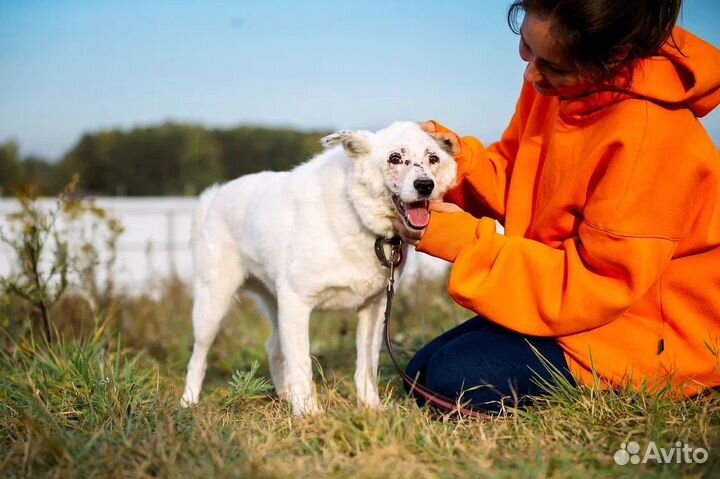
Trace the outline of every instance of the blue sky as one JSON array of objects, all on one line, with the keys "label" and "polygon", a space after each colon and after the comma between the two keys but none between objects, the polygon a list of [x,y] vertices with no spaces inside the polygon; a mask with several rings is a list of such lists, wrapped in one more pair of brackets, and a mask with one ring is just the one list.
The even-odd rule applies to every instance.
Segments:
[{"label": "blue sky", "polygon": [[[524,66],[517,54],[517,37],[506,27],[505,12],[509,0],[441,0],[293,1],[279,0],[218,2],[210,1],[70,1],[0,0],[0,141],[15,137],[24,152],[56,159],[70,148],[83,132],[112,127],[127,128],[170,120],[195,122],[211,126],[229,126],[244,123],[312,128],[379,128],[396,119],[437,119],[463,134],[472,134],[487,142],[498,139],[514,109]],[[720,45],[720,3],[716,0],[686,0],[681,24],[716,45]],[[720,145],[720,112],[714,112],[705,122],[716,143]]]}]

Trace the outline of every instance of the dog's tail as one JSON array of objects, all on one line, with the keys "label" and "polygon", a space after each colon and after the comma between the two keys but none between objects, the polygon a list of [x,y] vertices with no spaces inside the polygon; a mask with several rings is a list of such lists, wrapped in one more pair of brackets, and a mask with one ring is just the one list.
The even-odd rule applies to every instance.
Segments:
[{"label": "dog's tail", "polygon": [[209,207],[218,192],[220,185],[213,185],[202,192],[199,198],[199,201],[193,220],[191,236],[192,245],[196,243],[197,239],[202,233],[205,223]]}]

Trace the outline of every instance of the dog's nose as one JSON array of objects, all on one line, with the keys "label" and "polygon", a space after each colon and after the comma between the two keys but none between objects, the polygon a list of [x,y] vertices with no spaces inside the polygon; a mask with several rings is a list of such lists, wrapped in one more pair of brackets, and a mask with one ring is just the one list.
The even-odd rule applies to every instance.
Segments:
[{"label": "dog's nose", "polygon": [[413,184],[415,188],[421,195],[425,196],[429,196],[432,192],[434,188],[434,181],[430,179],[416,179]]}]

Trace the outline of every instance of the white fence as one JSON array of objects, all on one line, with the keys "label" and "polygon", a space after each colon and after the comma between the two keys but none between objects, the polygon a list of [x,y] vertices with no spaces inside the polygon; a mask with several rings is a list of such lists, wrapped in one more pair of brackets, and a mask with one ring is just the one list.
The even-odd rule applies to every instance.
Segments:
[{"label": "white fence", "polygon": [[[192,276],[192,264],[189,245],[191,218],[197,201],[193,198],[160,197],[144,198],[102,198],[95,198],[95,205],[105,210],[120,221],[124,230],[119,238],[117,246],[117,262],[115,268],[115,284],[124,289],[145,288],[173,274],[186,281]],[[19,211],[17,201],[3,198],[0,202],[0,227],[7,227],[7,215]],[[6,274],[14,267],[11,252],[6,245],[0,244],[0,275]],[[52,198],[39,202],[44,209],[51,209],[56,204]],[[92,243],[103,255],[107,255],[102,239]]]}]

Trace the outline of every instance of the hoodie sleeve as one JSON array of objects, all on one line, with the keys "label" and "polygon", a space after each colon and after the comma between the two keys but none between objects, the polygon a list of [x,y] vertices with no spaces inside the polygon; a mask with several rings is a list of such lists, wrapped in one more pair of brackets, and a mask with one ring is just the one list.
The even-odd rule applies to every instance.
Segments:
[{"label": "hoodie sleeve", "polygon": [[465,212],[449,213],[432,212],[429,228],[416,249],[453,262],[448,287],[451,297],[459,304],[510,329],[529,335],[540,336],[563,336],[594,328],[610,322],[641,298],[656,281],[676,250],[677,242],[667,238],[635,237],[616,234],[585,223],[581,225],[577,236],[567,239],[558,249],[523,237],[506,237],[495,233],[495,222],[489,218],[477,219]]},{"label": "hoodie sleeve", "polygon": [[658,280],[674,255],[688,221],[692,221],[695,196],[711,176],[696,167],[697,161],[678,161],[678,157],[688,159],[685,147],[654,139],[654,144],[630,147],[617,142],[599,149],[612,160],[590,192],[576,234],[552,244],[518,236],[503,236],[496,233],[494,221],[488,217],[479,219],[466,212],[442,213],[433,211],[427,230],[416,249],[453,263],[449,280],[449,293],[457,303],[508,328],[527,335],[548,336],[563,336],[595,328],[611,322],[640,300]]}]

